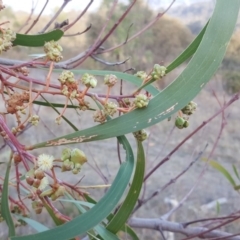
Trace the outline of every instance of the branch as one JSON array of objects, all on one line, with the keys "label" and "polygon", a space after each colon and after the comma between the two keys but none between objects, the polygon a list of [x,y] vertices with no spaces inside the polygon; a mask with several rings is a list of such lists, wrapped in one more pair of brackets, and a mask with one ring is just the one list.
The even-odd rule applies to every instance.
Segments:
[{"label": "branch", "polygon": [[55,20],[63,10],[65,7],[71,0],[64,0],[64,1],[62,5],[59,9],[51,19],[46,25],[40,32],[40,33],[44,33]]},{"label": "branch", "polygon": [[176,0],[173,0],[167,9],[162,13],[158,13],[157,16],[142,29],[131,37],[126,39],[126,40],[118,45],[105,50],[98,53],[99,54],[100,54],[104,53],[109,52],[126,44],[126,43],[131,41],[143,33],[147,30],[156,22],[169,10],[175,1]]},{"label": "branch", "polygon": [[180,223],[172,222],[156,218],[148,219],[150,218],[131,218],[128,222],[128,223],[131,227],[140,228],[145,228],[159,231],[159,230],[172,232],[176,233],[180,233],[186,236],[190,236],[193,235],[198,236],[198,234],[202,238],[208,239],[211,238],[220,238],[225,237],[229,240],[240,240],[240,236],[233,236],[227,232],[216,230],[211,231],[204,234],[201,234],[204,232],[209,230],[208,228],[202,227],[190,227],[184,228],[182,224]]},{"label": "branch", "polygon": [[33,14],[36,8],[37,4],[34,6],[34,1],[32,0],[32,6],[31,11],[27,19],[23,25],[22,23],[22,26],[16,31],[19,32],[27,25],[28,25],[29,21],[30,21]]},{"label": "branch", "polygon": [[49,1],[50,0],[46,0],[45,4],[37,17],[33,22],[30,27],[29,27],[25,33],[26,34],[31,30],[38,21],[39,20],[47,5]]},{"label": "branch", "polygon": [[127,62],[130,58],[128,58],[125,60],[121,62],[113,62],[115,63],[108,62],[99,58],[95,57],[97,56],[91,55],[92,58],[97,61],[106,65],[111,66],[121,65]]},{"label": "branch", "polygon": [[95,40],[93,44],[86,53],[84,57],[77,62],[74,66],[71,67],[74,68],[82,63],[100,46],[99,44],[100,39],[102,34],[105,30],[112,16],[117,5],[118,0],[115,0],[112,5],[111,10],[110,8],[109,13],[104,25],[103,26],[99,34],[98,35],[97,39]]},{"label": "branch", "polygon": [[193,165],[195,163],[198,161],[205,151],[208,145],[207,143],[206,145],[202,151],[200,152],[199,153],[197,157],[192,161],[190,163],[186,168],[175,177],[173,178],[162,187],[159,189],[153,192],[148,198],[141,200],[139,200],[139,202],[134,211],[135,212],[141,207],[153,198],[163,191],[172,184],[176,182],[179,178],[187,172]]},{"label": "branch", "polygon": [[221,113],[229,106],[234,102],[239,99],[239,94],[240,93],[236,94],[225,104],[224,104],[222,108],[211,117],[209,119],[205,121],[191,133],[184,139],[164,158],[163,158],[161,162],[160,162],[145,176],[144,181],[146,181],[159,167],[169,160],[173,153],[177,151],[183,144],[197,132],[203,127],[211,121]]},{"label": "branch", "polygon": [[84,31],[75,33],[73,34],[64,34],[63,37],[71,37],[80,35],[86,32],[90,29],[92,25],[90,24]]},{"label": "branch", "polygon": [[76,22],[80,20],[82,16],[86,13],[89,7],[90,7],[94,0],[91,0],[86,7],[74,21],[67,26],[63,28],[64,33],[65,32],[73,26]]}]

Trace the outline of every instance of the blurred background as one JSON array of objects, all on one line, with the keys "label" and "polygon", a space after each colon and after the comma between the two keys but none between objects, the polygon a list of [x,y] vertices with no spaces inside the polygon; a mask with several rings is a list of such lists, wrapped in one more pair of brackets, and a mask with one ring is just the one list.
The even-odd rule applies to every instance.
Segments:
[{"label": "blurred background", "polygon": [[[200,182],[183,206],[169,220],[181,222],[190,221],[194,219],[225,215],[239,210],[239,195],[219,172],[209,167],[205,171],[204,176],[197,180],[206,164],[202,159],[210,153],[220,132],[222,119],[220,115],[190,139],[173,155],[169,161],[156,171],[146,183],[145,197],[149,196],[185,169],[194,161],[194,165],[177,181],[150,201],[136,212],[135,216],[148,218],[161,216],[171,209],[173,201],[180,201],[188,192],[196,181]],[[78,68],[85,69],[95,69],[123,71],[133,67],[132,73],[139,71],[150,71],[156,62],[166,66],[176,58],[191,42],[206,24],[214,9],[215,1],[210,0],[202,1],[192,1],[176,0],[170,10],[150,29],[134,40],[111,52],[98,56],[108,62],[119,62],[130,58],[125,64],[117,66],[108,66],[90,58]],[[197,111],[190,119],[190,127],[184,130],[174,129],[174,115],[170,121],[164,121],[148,129],[149,137],[145,144],[147,160],[147,172],[198,126],[220,109],[221,105],[229,99],[233,93],[239,92],[240,88],[240,20],[239,20],[227,50],[226,55],[220,68],[209,83],[194,100],[198,105]],[[84,166],[81,184],[85,185],[108,184],[113,180],[119,165],[116,149],[116,142],[111,139],[100,142],[80,144],[90,159],[88,165]],[[66,34],[73,34],[84,31],[91,23],[91,28],[86,33],[72,37],[63,37],[60,42],[63,47],[64,60],[68,59],[85,50],[95,41],[103,25],[112,2],[111,0],[96,0],[93,5],[80,21],[69,30]],[[165,10],[172,1],[138,0],[130,13],[102,47],[106,49],[124,42],[129,37],[139,31],[159,13]],[[236,102],[225,111],[226,123],[215,151],[212,158],[220,163],[233,173],[232,167],[233,163],[240,171],[240,152],[239,145],[240,141],[239,102]],[[57,115],[53,112],[50,116],[48,108],[41,107],[40,111],[43,117],[38,127],[30,129],[18,138],[25,144],[29,144],[44,141],[58,136],[59,131],[66,134],[72,131],[70,127],[63,125],[57,126],[54,122]],[[35,11],[28,25],[21,28],[28,18],[32,8],[32,1],[9,1],[5,3],[6,9],[0,13],[1,22],[10,20],[10,26],[16,31],[24,32],[36,17],[46,1],[39,0]],[[71,22],[89,2],[72,0],[57,19],[56,22],[60,23],[67,19]],[[16,47],[0,56],[1,57],[30,60],[30,55],[44,53],[42,48]],[[57,11],[63,1],[49,1],[49,5],[45,13],[30,33],[35,34],[40,31]],[[89,119],[92,113],[81,112],[71,119],[80,129],[95,125]],[[156,84],[157,88],[162,89],[172,82],[187,65],[183,64]],[[127,7],[130,1],[119,1],[117,9],[113,15],[105,32],[115,23]],[[144,229],[138,230],[140,239],[160,239],[160,234]],[[44,80],[47,73],[31,70],[31,76]],[[239,229],[239,223],[235,223],[222,229],[233,233]],[[99,198],[104,194],[104,190],[92,190],[88,190],[94,197]],[[126,84],[124,88],[124,95],[135,88]],[[52,149],[50,148],[45,151],[58,154],[62,147]],[[166,239],[182,239],[181,235],[176,234]],[[75,214],[71,206],[66,206],[65,211],[71,211]],[[48,99],[58,102],[63,100],[52,97]],[[204,150],[203,156],[198,160],[197,156]],[[134,140],[130,134],[129,137],[134,145]],[[72,115],[70,109],[66,114]],[[101,84],[98,89],[103,90]],[[120,89],[115,89],[117,94]],[[71,179],[74,183],[77,179]],[[6,154],[8,149],[4,148]],[[54,29],[54,25],[49,28]]]}]

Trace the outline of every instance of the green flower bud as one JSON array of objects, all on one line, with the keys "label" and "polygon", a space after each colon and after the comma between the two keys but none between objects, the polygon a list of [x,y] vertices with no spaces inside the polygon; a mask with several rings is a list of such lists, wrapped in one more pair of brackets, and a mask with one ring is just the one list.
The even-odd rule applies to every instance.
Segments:
[{"label": "green flower bud", "polygon": [[163,77],[164,76],[165,76],[167,68],[158,64],[155,64],[153,70],[151,74],[153,79],[155,80],[159,80],[158,79]]},{"label": "green flower bud", "polygon": [[196,111],[197,105],[195,102],[191,101],[192,102],[189,102],[187,106],[186,106],[181,110],[183,113],[184,114],[189,115],[193,114],[194,111]]},{"label": "green flower bud", "polygon": [[147,139],[148,137],[148,135],[146,131],[145,130],[141,130],[133,133],[134,136],[137,140],[142,142],[143,141]]},{"label": "green flower bud", "polygon": [[104,110],[107,115],[113,116],[117,111],[117,105],[113,102],[107,102],[104,106]]},{"label": "green flower bud", "polygon": [[64,195],[66,191],[66,190],[64,186],[59,186],[55,192],[51,195],[51,200],[54,201],[58,198],[62,196],[64,196]]},{"label": "green flower bud", "polygon": [[134,101],[135,106],[138,108],[142,108],[147,106],[149,102],[149,101],[147,96],[143,94],[138,94],[140,95],[137,95]]},{"label": "green flower bud", "polygon": [[62,169],[61,167],[62,172],[69,171],[71,171],[74,167],[74,163],[68,159],[66,159],[62,164]]},{"label": "green flower bud", "polygon": [[187,128],[189,126],[189,122],[187,121],[185,121],[183,125],[184,128]]},{"label": "green flower bud", "polygon": [[85,154],[84,153],[84,152],[77,148],[74,148],[71,152],[71,161],[76,164],[78,163],[82,165],[86,162],[87,162],[87,159]]},{"label": "green flower bud", "polygon": [[111,74],[110,75],[106,75],[104,79],[104,84],[110,87],[113,87],[117,82],[117,77],[115,75]]},{"label": "green flower bud", "polygon": [[178,116],[175,121],[175,126],[180,129],[188,127],[189,124],[187,120],[186,122],[186,119]]},{"label": "green flower bud", "polygon": [[82,167],[83,166],[79,163],[76,163],[75,166],[76,169],[80,170]]},{"label": "green flower bud", "polygon": [[71,148],[66,148],[62,150],[61,156],[61,160],[66,161],[64,160],[70,159],[71,155]]},{"label": "green flower bud", "polygon": [[80,171],[80,169],[74,168],[72,171],[73,174],[78,174]]},{"label": "green flower bud", "polygon": [[87,87],[91,87],[92,88],[96,87],[97,83],[97,80],[94,76],[87,73],[86,73],[82,76],[82,80],[83,84]]}]

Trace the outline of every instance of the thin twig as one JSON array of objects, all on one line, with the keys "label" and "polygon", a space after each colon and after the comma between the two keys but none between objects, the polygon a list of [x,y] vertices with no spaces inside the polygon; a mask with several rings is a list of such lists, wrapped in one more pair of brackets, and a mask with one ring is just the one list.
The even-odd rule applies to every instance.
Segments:
[{"label": "thin twig", "polygon": [[26,34],[33,28],[40,18],[46,7],[49,1],[50,0],[46,0],[46,1],[42,9],[37,17],[33,22],[30,27],[29,27],[25,33]]},{"label": "thin twig", "polygon": [[19,32],[27,25],[28,25],[28,24],[31,19],[34,12],[36,8],[37,4],[34,6],[34,0],[32,0],[32,6],[31,11],[27,19],[23,25],[22,23],[22,26],[16,31]]},{"label": "thin twig", "polygon": [[108,66],[112,66],[121,65],[127,62],[130,58],[130,57],[125,60],[121,62],[113,62],[115,63],[108,62],[99,58],[98,59],[95,55],[91,55],[91,59],[92,58],[95,60]]},{"label": "thin twig", "polygon": [[191,133],[176,146],[168,155],[164,158],[152,169],[149,172],[145,177],[144,180],[145,181],[162,165],[169,160],[172,155],[189,139],[197,132],[207,124],[211,121],[217,116],[223,112],[221,111],[223,111],[234,102],[239,99],[239,94],[240,93],[236,94],[225,104],[224,104],[222,108],[218,111],[211,117],[207,120],[205,121]]},{"label": "thin twig", "polygon": [[118,0],[114,0],[114,1],[110,10],[109,9],[109,13],[104,25],[103,26],[101,30],[93,44],[83,57],[79,61],[74,64],[73,64],[72,68],[74,68],[84,62],[97,48],[103,44],[99,44],[99,42],[103,43],[102,39],[100,42],[100,39],[108,24],[113,14],[118,2]]},{"label": "thin twig", "polygon": [[200,152],[199,153],[197,157],[192,161],[190,163],[186,168],[175,177],[168,182],[160,189],[153,192],[148,198],[140,200],[139,203],[134,210],[135,213],[140,207],[141,207],[153,198],[170,186],[170,185],[174,183],[182,176],[192,167],[194,163],[196,163],[205,151],[208,145],[206,143],[206,145],[202,151]]},{"label": "thin twig", "polygon": [[71,0],[64,0],[62,5],[55,14],[50,20],[44,27],[40,32],[40,33],[44,33],[50,26],[55,20],[63,10],[66,6]]},{"label": "thin twig", "polygon": [[89,31],[92,25],[90,24],[84,31],[75,33],[73,34],[64,34],[63,37],[71,37],[80,35],[88,31],[88,29]]},{"label": "thin twig", "polygon": [[127,39],[123,42],[119,44],[116,46],[109,48],[98,53],[99,54],[100,54],[112,51],[117,48],[118,48],[131,41],[143,33],[147,30],[156,22],[170,9],[176,0],[173,0],[166,10],[162,13],[158,13],[156,17],[138,32],[131,37]]},{"label": "thin twig", "polygon": [[[236,236],[232,236],[228,233],[223,231],[215,230],[202,227],[194,227],[184,228],[181,223],[167,221],[159,218],[150,218],[152,219],[146,218],[131,218],[128,222],[128,223],[131,227],[138,228],[143,228],[155,230],[159,231],[159,226],[164,231],[172,232],[176,233],[180,233],[186,236],[200,237],[206,239],[217,238],[222,237],[226,237],[228,236],[227,240],[240,240],[240,237]],[[191,239],[189,238],[185,238],[185,239]]]},{"label": "thin twig", "polygon": [[90,0],[90,1],[86,7],[85,8],[75,20],[67,26],[63,28],[64,33],[65,32],[72,27],[75,23],[79,21],[83,15],[87,12],[88,8],[90,7],[94,0]]}]

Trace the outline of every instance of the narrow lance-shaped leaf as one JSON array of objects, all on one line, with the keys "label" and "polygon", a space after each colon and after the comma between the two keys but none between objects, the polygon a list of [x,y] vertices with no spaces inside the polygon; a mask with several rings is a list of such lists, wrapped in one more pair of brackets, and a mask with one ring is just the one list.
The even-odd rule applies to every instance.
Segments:
[{"label": "narrow lance-shaped leaf", "polygon": [[47,42],[53,40],[57,41],[58,40],[62,37],[64,33],[62,30],[58,29],[57,29],[50,32],[42,34],[34,35],[16,34],[16,38],[13,42],[14,47],[15,46],[17,45],[31,47],[39,47],[44,46],[45,42]]},{"label": "narrow lance-shaped leaf", "polygon": [[232,185],[234,188],[236,185],[236,184],[230,173],[228,172],[226,168],[225,168],[219,163],[213,160],[210,160],[209,163],[210,165],[224,175],[226,178]]},{"label": "narrow lance-shaped leaf", "polygon": [[117,233],[122,227],[126,222],[131,214],[138,199],[142,186],[144,176],[145,168],[145,159],[144,150],[141,142],[137,141],[138,150],[137,154],[136,167],[132,183],[126,198],[125,199],[118,211],[114,216],[110,222],[107,227],[108,230],[114,233]]},{"label": "narrow lance-shaped leaf", "polygon": [[174,82],[152,99],[146,109],[138,109],[107,122],[107,123],[76,132],[42,143],[32,146],[33,148],[48,147],[58,145],[64,143],[69,144],[71,139],[72,142],[85,142],[105,139],[143,129],[155,124],[167,118],[185,106],[201,91],[203,87],[211,78],[219,66],[224,56],[229,39],[230,39],[234,29],[238,14],[240,2],[239,0],[232,0],[230,5],[228,1],[222,0],[217,0],[214,12],[207,26],[205,33],[201,42],[195,53],[185,69]]},{"label": "narrow lance-shaped leaf", "polygon": [[62,240],[67,240],[78,235],[86,232],[91,229],[98,224],[110,214],[120,200],[130,180],[134,167],[134,158],[132,150],[130,145],[125,136],[120,136],[122,137],[118,137],[118,141],[122,144],[126,152],[126,162],[122,163],[118,172],[111,186],[108,191],[102,199],[93,207],[88,211],[80,216],[77,217],[71,221],[66,223],[51,230],[50,230],[36,234],[25,236],[16,237],[12,237],[11,239],[18,240],[51,240],[55,239]]},{"label": "narrow lance-shaped leaf", "polygon": [[2,192],[1,201],[1,214],[2,216],[5,220],[8,226],[9,232],[9,236],[14,236],[15,234],[15,229],[14,224],[10,211],[9,206],[8,191],[9,179],[9,175],[11,167],[12,160],[12,156],[11,156],[8,163],[5,175]]}]

